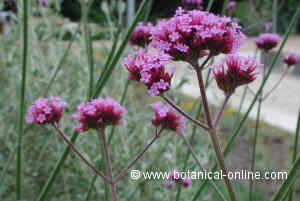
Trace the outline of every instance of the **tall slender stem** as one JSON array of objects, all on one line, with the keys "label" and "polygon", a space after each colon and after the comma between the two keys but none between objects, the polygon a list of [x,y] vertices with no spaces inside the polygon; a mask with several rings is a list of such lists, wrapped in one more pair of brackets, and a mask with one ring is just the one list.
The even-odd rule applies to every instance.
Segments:
[{"label": "tall slender stem", "polygon": [[113,173],[112,164],[109,147],[108,146],[105,134],[104,127],[103,127],[99,129],[99,135],[102,140],[103,149],[104,153],[103,152],[105,159],[105,163],[106,169],[111,181],[112,181],[110,185],[111,185],[112,201],[116,201],[118,200],[117,195],[117,191],[116,184],[114,180]]},{"label": "tall slender stem", "polygon": [[195,68],[197,75],[198,81],[200,92],[202,102],[207,122],[209,128],[212,128],[213,126],[208,104],[207,99],[206,91],[203,79],[203,77],[201,69],[202,68],[197,65],[193,68]]},{"label": "tall slender stem", "polygon": [[[200,68],[198,64],[194,66],[193,66],[197,73],[198,80],[201,98],[203,105],[206,118],[209,129],[208,131],[210,134],[212,142],[216,155],[220,167],[225,174],[226,175],[228,175],[228,171],[225,162],[223,153],[221,149],[219,140],[217,135],[215,126],[212,121],[209,109],[205,86],[203,81],[203,77],[201,69],[203,69],[204,63]],[[225,178],[224,176],[225,183],[231,199],[231,201],[237,201],[234,190],[233,185],[227,176]]]},{"label": "tall slender stem", "polygon": [[80,152],[75,146],[65,135],[59,128],[57,124],[53,124],[53,126],[64,141],[85,164],[89,167],[99,176],[103,179],[109,182],[113,181],[103,174],[97,170],[98,169],[88,161]]},{"label": "tall slender stem", "polygon": [[[263,102],[262,98],[261,97],[258,101],[258,106],[256,118],[255,130],[254,141],[252,149],[251,169],[251,170],[249,171],[254,172],[256,162],[256,158],[257,142],[259,131],[260,118],[262,102]],[[252,179],[250,179],[249,182],[249,201],[252,201],[253,195],[252,197],[253,193],[254,183]]]},{"label": "tall slender stem", "polygon": [[272,93],[273,92],[274,92],[284,79],[288,73],[289,72],[289,68],[287,66],[285,70],[286,71],[284,71],[279,80],[271,89],[268,93],[265,94],[263,98],[264,100],[268,98]]},{"label": "tall slender stem", "polygon": [[[298,154],[300,133],[300,109],[298,113],[298,118],[296,130],[294,144],[294,149],[292,162],[294,163],[296,161]],[[294,186],[291,186],[290,190],[289,199],[287,200],[292,201],[293,201],[294,191]]]},{"label": "tall slender stem", "polygon": [[225,99],[217,115],[216,114],[216,118],[214,122],[214,127],[218,127],[216,126],[218,125],[221,118],[224,112],[226,106],[228,102],[230,97],[231,97],[231,95],[227,95],[226,94]]},{"label": "tall slender stem", "polygon": [[19,112],[18,128],[17,149],[16,178],[16,199],[18,200],[22,200],[22,141],[24,130],[24,125],[23,127],[24,121],[25,100],[26,88],[26,79],[28,60],[28,13],[29,3],[31,3],[27,0],[23,0],[23,33],[22,37],[23,41],[22,60],[22,76],[20,93]]}]

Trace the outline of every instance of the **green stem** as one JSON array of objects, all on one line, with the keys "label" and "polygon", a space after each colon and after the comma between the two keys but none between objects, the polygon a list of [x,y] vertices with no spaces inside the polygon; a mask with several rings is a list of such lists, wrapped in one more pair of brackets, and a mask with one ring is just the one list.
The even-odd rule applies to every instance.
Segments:
[{"label": "green stem", "polygon": [[[295,135],[294,146],[293,157],[292,162],[294,163],[296,161],[298,154],[299,147],[300,131],[300,109],[298,113],[298,118],[296,131]],[[294,190],[294,186],[292,184],[291,189],[289,195],[289,199],[287,200],[292,201],[293,201]]]},{"label": "green stem", "polygon": [[94,0],[91,0],[87,3],[83,1],[81,2],[83,17],[83,23],[85,44],[86,52],[88,60],[89,72],[89,82],[88,99],[90,99],[92,95],[93,91],[94,83],[94,63],[93,50],[93,46],[91,38],[91,34],[89,29],[88,18],[90,7],[93,3]]},{"label": "green stem", "polygon": [[[262,99],[262,94],[261,97],[258,102],[258,106],[256,120],[255,129],[254,142],[252,148],[252,153],[251,168],[250,172],[254,172],[256,161],[256,154],[257,142],[259,131],[260,118],[261,112],[261,108],[263,100]],[[249,181],[249,201],[252,201],[253,195],[254,182],[251,178]]]},{"label": "green stem", "polygon": [[22,39],[23,43],[22,58],[22,76],[20,93],[19,112],[18,128],[17,149],[17,153],[16,174],[16,199],[18,200],[22,200],[22,141],[24,130],[23,124],[24,124],[25,99],[26,89],[26,77],[27,73],[28,57],[28,49],[29,51],[28,44],[29,37],[28,30],[28,14],[29,4],[28,0],[23,0],[23,32]]}]

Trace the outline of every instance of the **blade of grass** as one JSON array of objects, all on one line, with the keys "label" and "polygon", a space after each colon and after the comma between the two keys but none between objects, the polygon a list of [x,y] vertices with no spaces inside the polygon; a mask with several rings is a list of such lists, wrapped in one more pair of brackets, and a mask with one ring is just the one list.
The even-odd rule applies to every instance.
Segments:
[{"label": "blade of grass", "polygon": [[[54,72],[49,81],[45,90],[44,95],[45,97],[48,96],[50,90],[58,74],[62,68],[65,63],[66,60],[68,56],[74,42],[76,37],[76,34],[74,34],[69,42],[67,47],[63,55],[54,71]],[[77,26],[79,26],[78,29],[80,29],[80,24]]]},{"label": "blade of grass", "polygon": [[300,165],[300,157],[298,157],[298,158],[295,162],[293,166],[289,172],[287,179],[284,182],[278,190],[274,196],[271,200],[272,201],[282,201],[286,195],[287,194],[294,183],[297,177],[298,171],[299,173]]},{"label": "blade of grass", "polygon": [[108,80],[110,76],[120,59],[126,47],[130,37],[134,29],[138,22],[141,18],[147,7],[147,0],[143,0],[143,1],[139,8],[135,18],[127,32],[124,39],[121,44],[112,60],[112,61],[107,67],[107,71],[106,71],[103,73],[101,75],[103,79],[101,79],[98,86],[95,90],[95,92],[93,96],[93,98],[98,97],[101,92],[105,84]]},{"label": "blade of grass", "polygon": [[22,23],[23,28],[22,39],[23,43],[22,56],[22,69],[21,74],[22,72],[21,85],[20,93],[19,110],[18,130],[17,147],[17,153],[16,174],[16,199],[18,200],[22,200],[22,146],[22,142],[24,130],[24,119],[25,105],[26,83],[28,59],[28,55],[29,50],[28,45],[28,36],[29,38],[28,29],[28,23],[29,1],[25,0],[23,0],[23,25]]},{"label": "blade of grass", "polygon": [[117,43],[118,45],[121,30],[120,29],[116,32],[113,44],[110,52],[105,62],[103,72],[102,70],[101,74],[96,83],[96,87],[94,88],[98,88],[101,82],[103,82],[100,80],[102,80],[104,76],[103,76],[106,72],[110,64],[111,63],[114,56],[117,48]]},{"label": "blade of grass", "polygon": [[[224,152],[224,156],[227,156],[230,151],[231,151],[235,138],[236,138],[247,119],[252,109],[259,97],[259,95],[263,89],[265,85],[268,80],[271,73],[272,72],[278,58],[282,51],[291,32],[295,24],[296,23],[300,13],[300,6],[299,6],[293,17],[285,34],[284,38],[278,51],[273,59],[271,64],[261,85],[260,86],[247,111],[244,115],[242,119],[236,129],[234,133],[227,144]],[[199,188],[196,194],[193,198],[192,201],[196,201],[203,191],[209,182],[206,179]],[[214,166],[213,171],[217,170],[217,166]]]},{"label": "blade of grass", "polygon": [[6,174],[9,166],[13,160],[16,153],[16,149],[15,146],[9,155],[8,159],[4,165],[3,168],[2,172],[0,176],[0,198],[1,196],[1,188],[3,184],[4,186],[5,176]]},{"label": "blade of grass", "polygon": [[89,100],[92,96],[94,84],[94,61],[93,50],[93,46],[91,38],[91,35],[88,22],[88,16],[91,4],[92,5],[94,1],[95,0],[90,0],[89,2],[81,1],[81,2],[83,17],[82,21],[83,21],[84,36],[86,52],[88,60],[89,74],[89,81],[88,92],[87,96]]},{"label": "blade of grass", "polygon": [[[299,141],[300,129],[300,109],[298,113],[298,118],[296,131],[295,136],[294,145],[293,158],[293,162],[295,162],[298,154]],[[292,185],[291,188],[289,195],[289,199],[287,200],[292,201],[293,201],[294,189]]]}]

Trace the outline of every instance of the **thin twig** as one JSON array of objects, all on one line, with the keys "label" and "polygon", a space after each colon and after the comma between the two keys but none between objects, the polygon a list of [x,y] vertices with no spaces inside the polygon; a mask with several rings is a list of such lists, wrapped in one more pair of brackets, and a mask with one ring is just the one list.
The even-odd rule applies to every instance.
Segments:
[{"label": "thin twig", "polygon": [[138,161],[148,150],[155,141],[159,138],[161,133],[163,129],[162,129],[158,132],[156,132],[154,137],[153,138],[147,146],[134,158],[132,162],[129,163],[126,167],[121,170],[119,175],[117,177],[116,175],[115,182],[116,182],[122,179],[127,174],[129,169],[138,162]]},{"label": "thin twig", "polygon": [[96,174],[106,181],[110,183],[111,183],[111,180],[104,175],[104,174],[97,170],[98,169],[88,161],[80,152],[75,146],[65,135],[59,128],[57,124],[52,124],[53,126],[61,137],[62,137],[64,141],[77,155],[86,165],[92,169],[95,173]]},{"label": "thin twig", "polygon": [[226,94],[225,99],[222,105],[222,106],[219,111],[217,115],[215,121],[214,119],[214,124],[213,124],[215,128],[217,127],[222,116],[224,112],[226,106],[228,102],[230,97],[231,97],[231,95],[227,95]]},{"label": "thin twig", "polygon": [[162,98],[171,106],[186,118],[194,123],[205,130],[208,130],[208,127],[203,123],[193,118],[188,114],[184,111],[169,98],[165,95],[161,95]]},{"label": "thin twig", "polygon": [[276,90],[277,88],[281,83],[284,79],[288,73],[289,71],[289,69],[288,66],[282,75],[279,80],[272,88],[268,93],[267,92],[263,98],[263,100],[266,100],[272,93],[272,92]]},{"label": "thin twig", "polygon": [[99,135],[102,140],[103,149],[105,158],[105,163],[107,171],[111,181],[112,181],[111,183],[112,201],[116,201],[118,200],[117,195],[116,182],[114,180],[112,166],[111,155],[110,157],[109,149],[106,138],[104,130],[104,127],[103,127],[98,130],[99,131]]}]

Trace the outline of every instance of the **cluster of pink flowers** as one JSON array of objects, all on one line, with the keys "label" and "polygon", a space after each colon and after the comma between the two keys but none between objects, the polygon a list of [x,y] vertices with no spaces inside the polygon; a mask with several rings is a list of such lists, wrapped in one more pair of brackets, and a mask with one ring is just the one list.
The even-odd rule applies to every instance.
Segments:
[{"label": "cluster of pink flowers", "polygon": [[89,102],[84,103],[80,104],[77,108],[79,112],[73,115],[73,119],[74,118],[79,121],[79,125],[77,126],[76,126],[75,130],[79,132],[84,132],[90,129],[98,129],[105,126],[112,125],[119,125],[123,123],[124,122],[122,119],[123,115],[127,112],[125,108],[123,107],[113,99],[109,97],[105,98],[102,98],[94,99]]},{"label": "cluster of pink flowers", "polygon": [[279,43],[281,39],[279,35],[278,34],[270,33],[262,33],[255,39],[254,40],[255,44],[256,43],[257,48],[261,49],[265,51],[268,51],[276,47]]},{"label": "cluster of pink flowers", "polygon": [[150,94],[154,96],[159,95],[170,88],[171,81],[173,74],[166,71],[166,65],[170,58],[168,55],[154,55],[149,53],[144,50],[141,50],[136,52],[133,56],[126,57],[124,64],[126,68],[129,72],[129,79],[137,81],[145,84],[149,90]]},{"label": "cluster of pink flowers", "polygon": [[186,122],[184,117],[181,115],[177,114],[175,110],[168,105],[164,105],[163,103],[159,102],[158,102],[151,105],[155,116],[152,120],[152,124],[156,127],[159,127],[167,129],[173,131],[177,132],[179,134],[183,134],[183,130],[185,127]]},{"label": "cluster of pink flowers", "polygon": [[169,179],[166,179],[162,185],[167,188],[172,188],[172,187],[174,183],[178,184],[182,184],[184,187],[188,187],[192,185],[192,180],[190,178],[186,177],[183,177],[182,179],[180,172],[179,172],[175,170],[171,172],[170,171],[168,178]]},{"label": "cluster of pink flowers", "polygon": [[29,108],[27,113],[26,120],[29,123],[47,124],[48,123],[58,123],[60,120],[64,112],[64,109],[67,104],[63,100],[58,97],[51,97],[47,98],[40,98],[35,101]]},{"label": "cluster of pink flowers", "polygon": [[292,65],[296,65],[300,63],[300,55],[298,55],[293,53],[289,53],[285,55],[284,60],[283,60],[285,64],[289,67],[294,66]]},{"label": "cluster of pink flowers", "polygon": [[142,23],[138,24],[133,32],[129,41],[131,45],[135,45],[140,47],[144,47],[148,46],[148,45],[151,41],[151,33],[153,26],[151,23],[146,24]]},{"label": "cluster of pink flowers", "polygon": [[220,65],[216,65],[212,67],[213,73],[216,81],[219,88],[225,92],[225,94],[230,95],[234,92],[236,88],[242,85],[250,83],[255,80],[258,74],[257,69],[257,68],[261,66],[261,64],[257,62],[254,58],[235,55],[229,55]]},{"label": "cluster of pink flowers", "polygon": [[222,53],[226,54],[233,53],[240,47],[245,37],[243,33],[240,32],[240,26],[232,21],[230,17],[222,17],[209,13],[198,10],[194,10],[186,12],[180,7],[176,12],[175,16],[167,20],[162,21],[158,23],[152,32],[152,41],[151,46],[170,55],[176,60],[181,60],[189,62],[193,61],[194,62],[201,56],[202,51],[208,51],[212,55],[216,55]]}]

